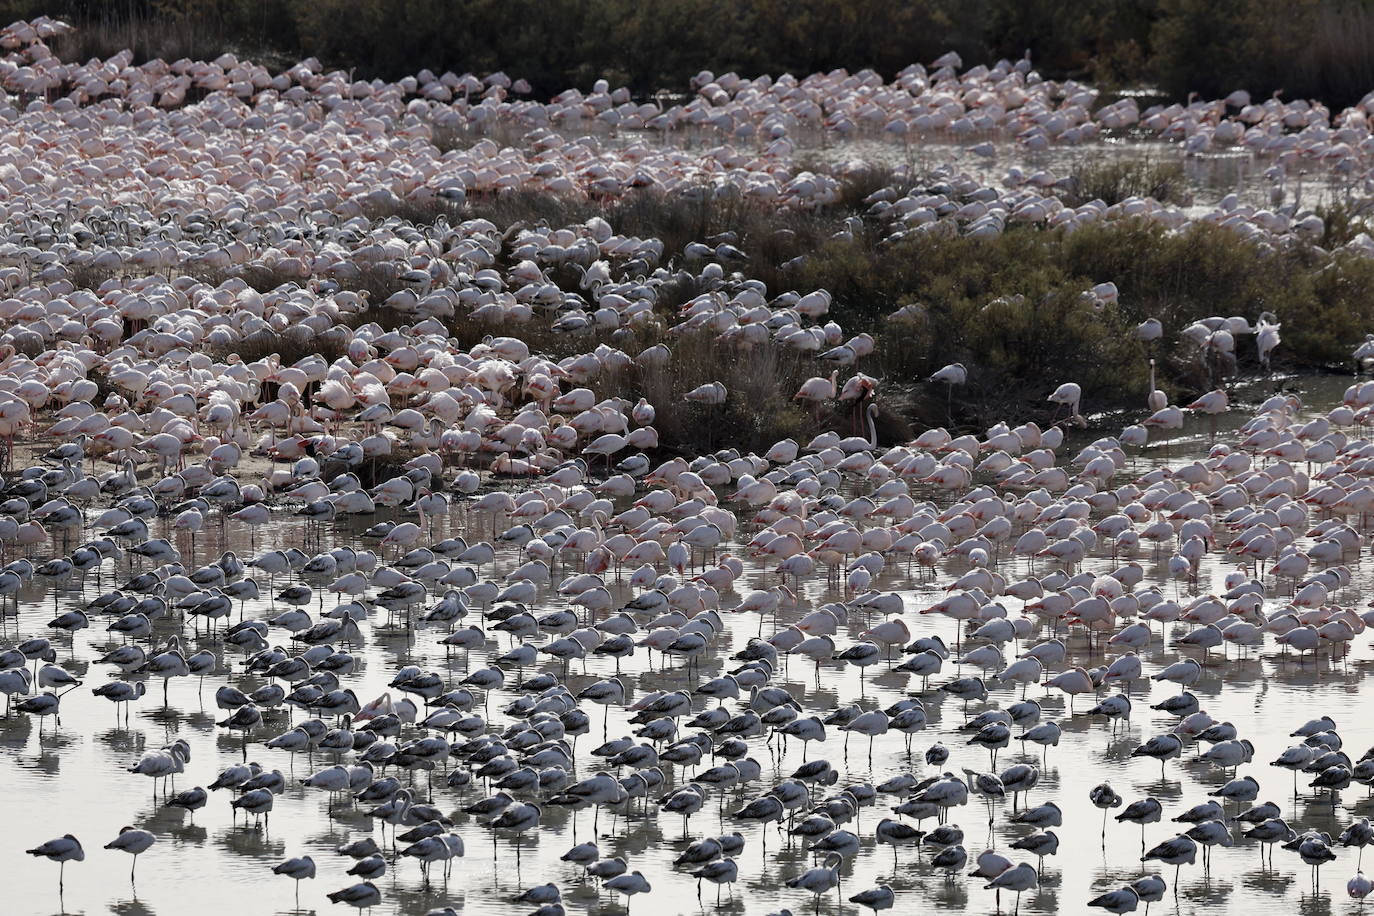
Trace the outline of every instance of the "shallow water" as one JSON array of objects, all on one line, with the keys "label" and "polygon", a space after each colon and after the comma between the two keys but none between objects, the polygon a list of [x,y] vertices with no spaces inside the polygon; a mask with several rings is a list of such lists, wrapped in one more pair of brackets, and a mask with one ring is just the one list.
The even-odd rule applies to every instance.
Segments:
[{"label": "shallow water", "polygon": [[1257,155],[1243,147],[1228,147],[1201,154],[1187,154],[1181,143],[1142,137],[1113,136],[1079,145],[1052,146],[1041,152],[1028,151],[1007,140],[994,140],[995,155],[981,158],[967,150],[969,145],[932,138],[923,138],[903,144],[888,137],[859,137],[820,145],[801,145],[800,156],[812,155],[825,162],[859,161],[892,166],[910,164],[920,173],[948,162],[989,185],[1000,186],[1011,168],[1018,167],[1027,177],[1042,170],[1062,179],[1080,170],[1118,161],[1160,166],[1176,163],[1182,168],[1184,186],[1191,200],[1182,207],[1191,217],[1208,213],[1226,195],[1234,193],[1244,203],[1260,207],[1294,206],[1301,211],[1362,193],[1358,185],[1319,166],[1304,168],[1302,163],[1294,164],[1283,182],[1265,176],[1274,159]]},{"label": "shallow water", "polygon": [[[1187,153],[1182,143],[1159,139],[1144,132],[1107,133],[1099,139],[1076,145],[1053,145],[1042,151],[1029,151],[1003,133],[977,134],[958,142],[945,135],[915,135],[903,140],[874,129],[861,129],[845,137],[814,129],[799,129],[792,134],[798,166],[860,164],[864,167],[909,167],[919,176],[948,163],[986,185],[1001,187],[1010,169],[1018,167],[1026,177],[1044,171],[1061,180],[1080,170],[1119,160],[1159,166],[1175,163],[1182,167],[1183,189],[1188,199],[1181,206],[1190,217],[1209,213],[1224,196],[1234,193],[1242,203],[1263,208],[1292,207],[1298,212],[1368,195],[1362,183],[1316,163],[1298,160],[1289,164],[1282,180],[1266,175],[1276,160],[1241,146],[1220,147],[1204,153]],[[612,130],[586,123],[559,129],[569,137],[589,135],[612,147],[639,144],[691,149],[714,148],[730,140],[718,132],[690,127],[667,133],[650,131]],[[521,145],[520,133],[506,125],[487,131],[502,144]],[[993,144],[993,156],[975,155],[969,148],[980,141]],[[748,149],[747,140],[733,145]]]},{"label": "shallow water", "polygon": [[[291,727],[287,712],[278,711],[248,745],[247,758],[295,776],[263,828],[231,823],[228,793],[220,791],[193,818],[155,802],[151,780],[125,771],[142,752],[185,737],[193,756],[176,789],[209,784],[221,769],[244,758],[241,741],[215,726],[214,689],[228,682],[248,691],[264,682],[242,675],[243,655],[230,649],[217,676],[172,681],[166,707],[157,682],[134,708],[130,728],[116,727],[113,706],[89,691],[114,676],[89,662],[110,645],[101,618],[58,646],[60,662],[87,683],[66,697],[59,728],[17,714],[0,721],[0,768],[6,783],[5,829],[0,832],[0,862],[7,877],[6,913],[279,913],[336,911],[323,894],[355,883],[334,846],[378,831],[351,809],[329,816],[327,794],[300,787],[300,778],[335,761],[326,754],[294,760],[260,742]],[[1166,803],[1165,821],[1145,829],[1150,846],[1176,833],[1168,819],[1204,799],[1230,775],[1186,755],[1166,765],[1128,757],[1135,745],[1175,723],[1146,705],[1178,692],[1172,684],[1134,684],[1134,716],[1124,729],[1067,712],[1060,693],[1042,700],[1045,722],[1056,717],[1065,728],[1062,743],[1049,751],[1030,804],[1054,800],[1064,808],[1060,855],[1045,859],[1040,888],[1020,901],[1024,913],[1084,912],[1087,899],[1141,875],[1139,827],[1111,822],[1103,841],[1101,815],[1087,800],[1090,787],[1107,780],[1129,802],[1151,793]],[[1212,716],[1234,722],[1255,745],[1254,762],[1239,769],[1261,780],[1261,799],[1279,802],[1292,826],[1336,830],[1374,808],[1362,786],[1342,792],[1334,817],[1326,796],[1294,798],[1291,774],[1266,765],[1285,747],[1290,730],[1323,712],[1336,718],[1352,758],[1374,743],[1374,720],[1362,719],[1361,683],[1374,665],[1367,638],[1356,638],[1348,658],[1333,663],[1329,654],[1301,663],[1277,654],[1275,643],[1223,661],[1214,649],[1203,680],[1192,688]],[[448,882],[424,889],[416,862],[401,860],[377,883],[384,895],[378,914],[414,914],[447,904],[468,913],[515,913],[534,909],[509,902],[521,890],[550,880],[562,884],[569,913],[623,913],[625,900],[598,892],[557,857],[593,835],[592,811],[571,815],[546,806],[542,826],[524,838],[518,861],[512,837],[497,837],[458,809],[484,796],[480,787],[451,791],[435,779],[434,802],[451,815],[468,848]],[[1214,850],[1211,870],[1185,865],[1175,899],[1172,866],[1161,870],[1171,886],[1163,905],[1181,913],[1326,913],[1347,910],[1343,884],[1355,869],[1356,851],[1341,849],[1314,892],[1309,869],[1294,854],[1276,851],[1273,868],[1261,868],[1257,844],[1239,839],[1235,848]],[[738,882],[719,910],[738,913],[815,910],[810,894],[781,886],[812,863],[804,844],[769,827],[765,857],[758,829],[729,814],[800,765],[804,751],[794,742],[777,757],[760,737],[749,742],[765,773],[760,783],[713,797],[685,828],[691,839],[739,829],[747,838]],[[806,758],[824,757],[841,771],[839,785],[884,779],[906,770],[933,773],[920,755],[938,740],[953,751],[946,769],[990,769],[987,751],[965,745],[963,704],[932,689],[956,676],[949,662],[922,697],[931,718],[908,761],[899,732],[877,738],[870,758],[865,739],[831,730],[828,742],[807,749]],[[899,799],[881,797],[857,819],[864,849],[842,870],[844,898],[885,881],[897,890],[897,912],[993,912],[995,896],[976,878],[945,880],[928,866],[931,852],[902,848],[895,876],[891,849],[873,847],[872,828]],[[623,855],[652,882],[653,892],[631,903],[634,912],[696,912],[696,881],[670,864],[686,843],[682,819],[637,807],[629,819],[603,811],[596,823],[603,856]],[[824,715],[843,702],[885,706],[922,688],[919,680],[875,666],[861,679],[857,669],[792,659],[783,680],[808,710]],[[459,655],[446,662],[438,628],[385,638],[364,623],[363,666],[343,681],[365,702],[382,692],[395,669],[410,662],[461,676],[468,667]],[[128,557],[62,587],[31,586],[20,596],[18,620],[5,622],[8,637],[42,635],[54,612],[77,607],[130,574]],[[891,566],[874,587],[901,591],[914,635],[955,636],[950,619],[918,616],[965,567],[950,562],[932,580]],[[244,556],[304,542],[304,525],[285,511],[250,544],[246,532],[211,524],[197,537],[192,567],[232,549]],[[979,799],[950,817],[965,829],[969,853],[1006,846],[1032,829],[1008,824],[1001,809],[991,830]],[[761,629],[757,615],[726,615],[727,629],[699,663],[701,680],[735,665],[728,657]],[[69,831],[83,840],[87,861],[67,865],[65,893],[59,898],[56,865],[24,857],[22,850]],[[643,650],[620,666],[634,694],[696,682],[680,668],[652,672]],[[129,884],[129,856],[100,849],[127,823],[153,831],[159,842],[138,861],[136,892]],[[269,868],[288,856],[313,855],[320,874],[297,889]],[[322,546],[375,547],[359,536],[381,514],[334,525]],[[1206,423],[1193,422],[1168,445],[1173,460],[1206,451]],[[1296,381],[1314,409],[1338,401],[1344,378]],[[588,706],[594,727],[577,742],[578,777],[592,773],[602,711]],[[434,533],[490,534],[490,519],[453,512]],[[819,579],[804,583],[804,606],[779,618],[779,625],[841,594]],[[1362,607],[1372,571],[1354,555],[1346,557],[1357,583],[1336,599]],[[722,603],[726,609],[751,589],[776,584],[776,578],[755,563]],[[615,672],[614,661],[595,657],[568,678],[574,691]],[[1215,592],[1234,562],[1211,556],[1197,589]],[[1148,674],[1180,656],[1157,638],[1143,654]],[[1074,634],[1071,663],[1102,664],[1105,659]],[[492,695],[490,723],[500,728],[510,720],[497,710],[517,694],[513,686]],[[998,771],[1017,761],[1042,761],[1015,743],[998,756]],[[1164,579],[1164,568],[1149,551],[1140,551],[1148,582]],[[831,892],[818,902],[823,912],[858,912]],[[990,703],[1004,705],[1020,698],[1020,689],[994,687]],[[630,734],[623,711],[611,710],[608,735]],[[1100,553],[1086,561],[1087,569],[1109,571],[1121,561]],[[836,641],[843,649],[864,626],[856,614]],[[501,575],[518,563],[514,549],[504,548],[494,570]],[[1158,446],[1135,462],[1134,472],[1166,459]],[[1023,577],[1026,562],[998,564],[1008,579]],[[566,603],[546,588],[538,612]],[[248,616],[269,616],[268,600],[248,604]],[[497,648],[495,639],[470,662],[477,669]],[[715,888],[706,886],[702,908],[715,911]],[[167,517],[154,524],[153,536],[172,535]],[[192,649],[222,646],[196,639]],[[159,639],[176,628],[163,620]],[[671,785],[686,781],[674,768]]]}]

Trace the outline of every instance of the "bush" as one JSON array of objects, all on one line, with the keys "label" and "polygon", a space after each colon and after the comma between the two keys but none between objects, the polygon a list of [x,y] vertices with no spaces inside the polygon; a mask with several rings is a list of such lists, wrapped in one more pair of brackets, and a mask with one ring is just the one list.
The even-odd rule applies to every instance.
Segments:
[{"label": "bush", "polygon": [[[1252,323],[1263,310],[1278,314],[1283,339],[1274,363],[1294,369],[1318,369],[1347,362],[1350,349],[1374,326],[1374,299],[1366,293],[1374,279],[1374,261],[1342,252],[1331,259],[1303,246],[1273,250],[1215,226],[1199,223],[1178,234],[1143,220],[1088,226],[1070,234],[1018,226],[991,240],[917,234],[891,246],[849,241],[828,243],[808,257],[797,279],[798,288],[828,288],[836,297],[830,313],[850,333],[868,329],[879,339],[875,365],[864,370],[883,379],[884,386],[911,387],[920,392],[908,415],[926,423],[947,422],[944,386],[928,387],[921,380],[947,363],[964,362],[970,383],[953,392],[955,421],[974,425],[1030,410],[1051,411],[1043,397],[1062,381],[1077,381],[1083,386],[1085,410],[1109,409],[1141,403],[1148,388],[1148,357],[1158,358],[1159,386],[1181,398],[1214,384],[1197,347],[1179,338],[1183,328],[1204,317],[1241,315]],[[1097,283],[1111,280],[1119,287],[1119,304],[1098,308],[1081,294]],[[1134,339],[1134,326],[1152,316],[1164,323],[1164,338],[1149,348]],[[1241,373],[1259,371],[1251,338],[1241,335],[1236,342]],[[895,323],[886,317],[906,304],[913,306]]]}]

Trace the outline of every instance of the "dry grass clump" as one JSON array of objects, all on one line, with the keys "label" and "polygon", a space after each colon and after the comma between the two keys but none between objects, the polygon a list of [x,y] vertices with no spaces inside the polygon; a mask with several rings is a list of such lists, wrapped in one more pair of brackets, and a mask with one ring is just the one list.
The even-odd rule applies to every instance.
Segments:
[{"label": "dry grass clump", "polygon": [[[664,448],[692,455],[728,444],[743,450],[762,451],[783,438],[793,438],[803,444],[820,432],[833,428],[843,435],[867,435],[866,423],[855,423],[853,405],[826,405],[818,417],[793,395],[807,377],[829,374],[830,368],[793,349],[771,343],[748,349],[719,342],[708,332],[685,333],[671,342],[672,356],[663,366],[634,366],[612,381],[612,393],[632,400],[643,396],[657,407],[656,425]],[[910,428],[903,416],[880,398],[881,413],[877,425],[884,444],[910,437]],[[724,405],[708,406],[685,401],[684,395],[698,386],[720,381],[728,391]]]},{"label": "dry grass clump", "polygon": [[1110,206],[1132,197],[1149,197],[1166,204],[1186,205],[1192,203],[1182,163],[1175,161],[1158,162],[1129,156],[1114,157],[1094,156],[1074,169],[1069,179],[1069,187],[1065,202],[1074,207],[1098,198]]},{"label": "dry grass clump", "polygon": [[[647,397],[658,409],[655,423],[664,446],[687,453],[700,453],[728,443],[744,450],[764,450],[774,442],[789,437],[804,441],[819,431],[819,426],[790,398],[807,374],[798,355],[772,345],[747,350],[719,343],[706,333],[693,333],[680,337],[673,346],[670,361],[661,367],[637,368],[631,378],[632,395]],[[727,388],[725,404],[709,406],[684,401],[684,394],[701,385],[719,381]]]},{"label": "dry grass clump", "polygon": [[276,354],[282,366],[290,366],[309,356],[319,355],[331,362],[346,354],[346,346],[339,337],[331,335],[295,334],[289,332],[280,334],[263,331],[247,336],[234,345],[212,348],[209,352],[212,358],[218,361],[224,361],[230,356],[238,356],[245,362],[253,362]]},{"label": "dry grass clump", "polygon": [[94,290],[98,288],[113,275],[112,272],[89,264],[83,264],[70,267],[71,282],[78,288]]},{"label": "dry grass clump", "polygon": [[390,219],[398,219],[419,226],[432,225],[441,218],[452,220],[459,216],[461,209],[451,202],[443,198],[436,197],[420,200],[408,199],[396,199],[386,203],[368,202],[361,207],[362,215],[368,219],[375,221]]},{"label": "dry grass clump", "polygon": [[503,147],[522,145],[523,133],[511,124],[499,123],[493,125],[455,126],[437,126],[432,130],[431,141],[442,154],[454,150],[466,150],[485,139],[489,139]]}]

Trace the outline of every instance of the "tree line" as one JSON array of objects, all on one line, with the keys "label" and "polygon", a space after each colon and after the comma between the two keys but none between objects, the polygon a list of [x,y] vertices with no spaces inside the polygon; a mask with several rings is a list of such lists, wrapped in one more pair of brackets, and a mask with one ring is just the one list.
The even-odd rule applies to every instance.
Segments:
[{"label": "tree line", "polygon": [[82,28],[58,52],[73,57],[108,54],[128,45],[139,58],[207,57],[228,49],[274,64],[311,56],[364,77],[394,79],[426,67],[437,73],[503,71],[527,79],[540,97],[603,78],[642,94],[682,86],[701,69],[750,75],[872,68],[888,77],[911,62],[928,62],[948,49],[958,51],[967,65],[1030,54],[1043,76],[1091,80],[1106,87],[1153,86],[1181,101],[1191,91],[1213,98],[1240,87],[1261,98],[1281,89],[1287,98],[1313,97],[1336,107],[1358,101],[1374,86],[1374,0],[989,0],[541,0],[110,0],[0,0],[0,13],[8,21],[44,13],[68,19]]}]

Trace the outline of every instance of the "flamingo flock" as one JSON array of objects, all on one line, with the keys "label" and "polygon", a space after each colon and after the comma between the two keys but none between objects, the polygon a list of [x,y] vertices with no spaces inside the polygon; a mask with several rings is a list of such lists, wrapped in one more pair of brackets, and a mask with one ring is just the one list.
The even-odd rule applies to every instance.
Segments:
[{"label": "flamingo flock", "polygon": [[[662,239],[623,234],[601,216],[559,226],[464,218],[466,199],[524,190],[612,199],[636,188],[751,198],[805,210],[833,200],[835,180],[796,170],[791,135],[806,124],[845,136],[868,125],[899,139],[947,133],[975,146],[1006,136],[1028,151],[1144,129],[1198,151],[1241,144],[1287,168],[1364,169],[1367,112],[1243,97],[1142,111],[1131,99],[1094,110],[1094,89],[1039,79],[1026,60],[964,71],[954,55],[883,81],[870,73],[750,79],[701,73],[681,106],[642,105],[606,85],[537,103],[503,73],[364,82],[306,60],[278,74],[227,54],[210,61],[58,60],[46,44],[70,27],[42,18],[0,30],[7,131],[0,153],[7,235],[0,245],[0,433],[6,458],[0,504],[0,741],[12,811],[0,843],[16,911],[48,906],[49,884],[22,856],[58,864],[58,905],[100,880],[101,894],[159,894],[200,876],[250,909],[333,904],[398,913],[747,910],[1086,907],[1122,914],[1199,893],[1261,860],[1252,885],[1289,907],[1294,874],[1310,869],[1300,901],[1329,906],[1321,866],[1341,862],[1357,901],[1374,887],[1359,868],[1373,833],[1357,786],[1374,786],[1374,740],[1350,704],[1365,674],[1361,557],[1370,527],[1374,382],[1355,380],[1334,403],[1269,384],[1219,388],[1177,405],[1153,385],[1121,429],[1107,428],[1072,379],[1035,393],[1043,407],[979,430],[930,428],[905,441],[881,441],[874,336],[842,328],[843,310],[828,290],[769,290],[742,240],[727,233],[666,252]],[[1208,220],[1272,240],[1321,237],[1320,219],[1226,200],[1202,218],[1143,201],[1065,207],[1052,176],[1012,174],[996,189],[949,165],[916,191],[878,190],[866,203],[887,232],[1000,232],[1009,221],[1066,229],[1096,219]],[[743,358],[764,342],[790,346],[818,372],[795,390],[812,426],[755,453],[719,418],[743,393],[678,371],[682,343],[701,336]],[[1176,331],[1206,361],[1235,369],[1239,337],[1268,375],[1281,316],[1256,308],[1254,316],[1214,316]],[[715,132],[725,145],[703,150],[559,134],[592,121],[604,131]],[[659,441],[664,419],[681,410],[712,420],[712,449],[693,455]],[[436,137],[504,124],[528,130],[519,150],[489,140],[441,152]],[[930,397],[950,399],[978,369],[954,362],[928,377]],[[431,203],[447,208],[429,223],[394,216],[398,206]],[[1104,308],[1120,295],[1110,281],[1083,291],[1085,307]],[[1143,349],[1166,332],[1153,318],[1135,331]],[[469,321],[505,331],[462,342]],[[1369,339],[1350,342],[1357,365],[1374,358]]]},{"label": "flamingo flock", "polygon": [[[47,43],[71,30],[65,23],[44,19],[0,29],[0,86],[8,96],[3,213],[15,230],[0,249],[7,289],[81,269],[89,274],[244,274],[263,269],[307,287],[380,276],[402,287],[390,307],[423,315],[472,308],[483,318],[505,315],[509,306],[559,304],[534,271],[513,303],[474,276],[490,266],[491,247],[457,226],[458,238],[369,238],[368,214],[408,206],[461,206],[468,198],[527,191],[606,200],[645,190],[693,197],[739,198],[785,209],[813,210],[836,201],[841,181],[834,175],[797,168],[796,139],[810,129],[845,137],[869,131],[898,143],[920,138],[966,140],[976,161],[1005,139],[1025,153],[1134,131],[1181,143],[1190,154],[1235,147],[1263,158],[1272,200],[1261,207],[1232,193],[1201,215],[1147,198],[1065,205],[1066,177],[1012,166],[998,187],[954,165],[927,176],[900,170],[897,178],[920,182],[920,190],[881,189],[869,202],[894,235],[954,229],[976,235],[1000,234],[1011,223],[1070,228],[1101,220],[1141,219],[1177,228],[1196,218],[1269,242],[1322,240],[1323,219],[1287,200],[1287,183],[1312,170],[1369,184],[1369,98],[1337,115],[1308,100],[1251,102],[1243,91],[1219,100],[1144,109],[1131,97],[1094,110],[1098,92],[1089,86],[1041,79],[1026,59],[958,71],[957,54],[904,70],[888,83],[870,71],[749,79],[703,72],[692,81],[690,101],[660,109],[600,80],[589,95],[572,89],[542,103],[521,97],[528,87],[504,74],[420,74],[392,83],[356,80],[309,59],[277,73],[227,53],[211,61],[133,62],[129,52],[78,64],[57,59]],[[534,263],[576,265],[605,282],[594,262],[604,255],[642,262],[647,276],[665,252],[639,248],[642,239],[583,238],[527,236]],[[168,311],[160,295],[138,295],[108,316],[145,326]],[[685,259],[743,254],[729,240],[692,243]],[[58,317],[23,308],[20,294],[3,317],[8,323]],[[721,143],[695,150],[661,141],[683,132]],[[94,343],[119,340],[115,326],[85,323]],[[524,131],[517,146],[502,147],[481,132]],[[603,325],[610,315],[566,316],[565,326]],[[1345,249],[1371,255],[1374,239],[1357,232]],[[453,133],[480,136],[467,148],[441,149]]]}]

